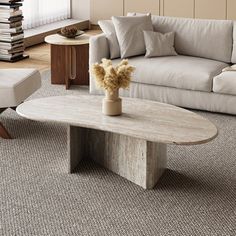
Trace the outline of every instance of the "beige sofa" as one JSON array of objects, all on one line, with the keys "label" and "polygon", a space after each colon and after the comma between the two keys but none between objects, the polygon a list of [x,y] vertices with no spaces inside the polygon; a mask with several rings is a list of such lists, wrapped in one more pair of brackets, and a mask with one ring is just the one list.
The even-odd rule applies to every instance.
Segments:
[{"label": "beige sofa", "polygon": [[[146,58],[142,55],[135,57],[129,58],[130,64],[136,67],[130,89],[126,91],[121,91],[121,94],[125,96],[154,100],[188,108],[233,114],[236,114],[236,72],[222,72],[222,69],[236,62],[236,23],[229,20],[207,20],[167,17],[152,16],[154,30],[163,33],[175,31],[175,49],[179,55],[177,56]],[[101,34],[90,38],[90,65],[96,62],[100,62],[102,58],[109,58],[109,45],[105,34]],[[90,94],[102,94],[103,92],[96,87],[94,78],[90,76]],[[120,58],[113,60],[115,63],[121,60]]]}]

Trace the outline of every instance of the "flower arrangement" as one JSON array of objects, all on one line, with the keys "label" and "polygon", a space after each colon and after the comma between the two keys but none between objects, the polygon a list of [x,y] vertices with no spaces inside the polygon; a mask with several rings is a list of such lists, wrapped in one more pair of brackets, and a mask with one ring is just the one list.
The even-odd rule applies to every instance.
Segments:
[{"label": "flower arrangement", "polygon": [[122,100],[119,96],[119,89],[121,88],[125,89],[129,87],[131,80],[131,75],[135,68],[129,65],[128,60],[122,60],[117,66],[113,66],[112,61],[107,59],[102,59],[102,63],[100,64],[97,63],[92,66],[91,72],[94,76],[96,80],[97,85],[105,90],[105,97],[102,104],[102,110],[103,114],[111,116],[116,116],[122,114]]},{"label": "flower arrangement", "polygon": [[98,86],[109,92],[111,94],[118,90],[119,88],[123,88],[125,89],[129,87],[131,79],[131,74],[134,72],[135,68],[129,65],[128,60],[126,59],[121,61],[118,65],[114,67],[111,60],[106,59],[102,59],[102,63],[100,64],[97,63],[92,66],[92,73],[95,77]]}]

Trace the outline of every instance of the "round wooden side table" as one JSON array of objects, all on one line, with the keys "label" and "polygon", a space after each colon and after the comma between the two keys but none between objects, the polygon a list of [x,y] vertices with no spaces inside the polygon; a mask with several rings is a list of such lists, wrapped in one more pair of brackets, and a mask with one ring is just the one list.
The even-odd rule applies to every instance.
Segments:
[{"label": "round wooden side table", "polygon": [[66,38],[57,34],[53,34],[45,38],[45,42],[49,43],[51,46],[51,84],[66,84],[66,89],[69,89],[71,84],[82,85],[88,85],[89,83],[89,35],[85,34],[77,37],[73,39]]}]

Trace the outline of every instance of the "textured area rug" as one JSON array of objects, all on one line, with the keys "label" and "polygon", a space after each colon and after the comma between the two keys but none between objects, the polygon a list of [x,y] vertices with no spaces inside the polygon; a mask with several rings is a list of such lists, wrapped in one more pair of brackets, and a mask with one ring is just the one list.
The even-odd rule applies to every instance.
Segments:
[{"label": "textured area rug", "polygon": [[[14,140],[0,140],[0,236],[44,236],[91,235],[95,236],[114,235],[174,235],[236,236],[236,117],[204,112],[196,112],[212,121],[219,129],[219,136],[213,141],[207,144],[195,146],[168,146],[168,168],[157,186],[152,190],[147,191],[89,161],[82,161],[75,174],[67,174],[66,143],[66,127],[58,124],[30,121],[22,118],[10,109],[3,113],[1,120],[15,138]],[[88,94],[88,88],[74,87],[67,92],[64,86],[50,85],[50,73],[46,71],[43,75],[43,87],[29,99],[34,98],[66,94]]]}]

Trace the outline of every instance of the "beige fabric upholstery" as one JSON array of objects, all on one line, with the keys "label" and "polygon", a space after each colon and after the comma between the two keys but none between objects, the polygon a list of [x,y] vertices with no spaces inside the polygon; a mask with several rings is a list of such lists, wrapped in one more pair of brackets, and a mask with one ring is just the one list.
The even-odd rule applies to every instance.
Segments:
[{"label": "beige fabric upholstery", "polygon": [[110,58],[112,59],[119,58],[120,56],[120,49],[118,41],[116,34],[115,28],[113,22],[110,20],[101,20],[103,21],[99,21],[98,23],[100,27],[105,34],[107,38],[109,43],[110,53]]},{"label": "beige fabric upholstery", "polygon": [[228,94],[232,95],[236,95],[236,71],[226,71],[228,72],[224,72],[219,75],[215,77],[214,76],[213,83],[213,90],[215,93]]},{"label": "beige fabric upholstery", "polygon": [[120,48],[121,58],[125,58],[138,55],[144,55],[146,50],[145,45],[143,32],[144,30],[148,31],[152,31],[153,29],[151,18],[151,14],[147,16],[143,16],[125,17],[112,17],[112,21],[115,27],[116,33],[118,40]]},{"label": "beige fabric upholstery", "polygon": [[171,32],[175,32],[175,48],[178,54],[188,55],[192,56],[201,57],[222,61],[227,63],[231,62],[232,49],[233,39],[233,21],[225,20],[207,20],[195,19],[179,18],[171,17],[153,16],[152,18],[154,30],[155,31],[163,33]]},{"label": "beige fabric upholstery", "polygon": [[[92,64],[96,63],[100,63],[103,58],[109,58],[109,46],[108,41],[105,34],[100,34],[90,38],[89,49],[89,66],[91,67]],[[90,91],[96,91],[97,93],[101,93],[101,92],[96,86],[95,81],[93,77],[90,72],[90,88],[89,86]]]},{"label": "beige fabric upholstery", "polygon": [[[133,81],[139,83],[156,85],[172,87],[184,89],[212,92],[212,81],[213,77],[221,73],[222,69],[228,65],[222,62],[201,58],[185,56],[178,56],[166,57],[144,58],[143,56],[130,58],[128,62],[136,68],[133,77]],[[114,63],[117,63],[121,60],[115,59],[117,60],[113,60]]]},{"label": "beige fabric upholstery", "polygon": [[0,72],[0,108],[11,107],[17,106],[27,98],[38,89],[40,88],[41,84],[41,78],[40,74],[37,70],[33,69],[1,69]]},{"label": "beige fabric upholstery", "polygon": [[231,61],[232,63],[236,63],[236,21],[234,21],[233,28],[233,46],[232,57]]},{"label": "beige fabric upholstery", "polygon": [[157,101],[175,105],[178,106],[193,109],[205,110],[207,111],[234,114],[236,115],[236,96],[226,95],[221,94],[196,91],[178,89],[174,88],[157,86],[150,85],[137,83],[132,83],[130,91],[125,91],[126,95],[133,97]]},{"label": "beige fabric upholstery", "polygon": [[[129,90],[125,90],[121,89],[120,94],[121,96],[125,96],[144,99],[157,101],[174,105],[186,108],[204,110],[212,112],[216,112],[232,114],[236,115],[236,96],[221,94],[210,92],[206,92],[187,90],[180,89],[168,87],[160,86],[145,84],[132,82]],[[91,91],[91,94],[103,94],[103,91]]]},{"label": "beige fabric upholstery", "polygon": [[89,45],[89,62],[90,64],[95,63],[100,63],[102,58],[109,58],[109,46],[108,41],[105,34],[98,34],[98,35],[91,37],[90,36]]},{"label": "beige fabric upholstery", "polygon": [[145,57],[151,57],[170,56],[176,56],[177,54],[174,47],[174,43],[175,33],[173,32],[171,32],[164,34],[158,32],[148,31],[144,31],[144,37],[145,41],[146,51]]}]

